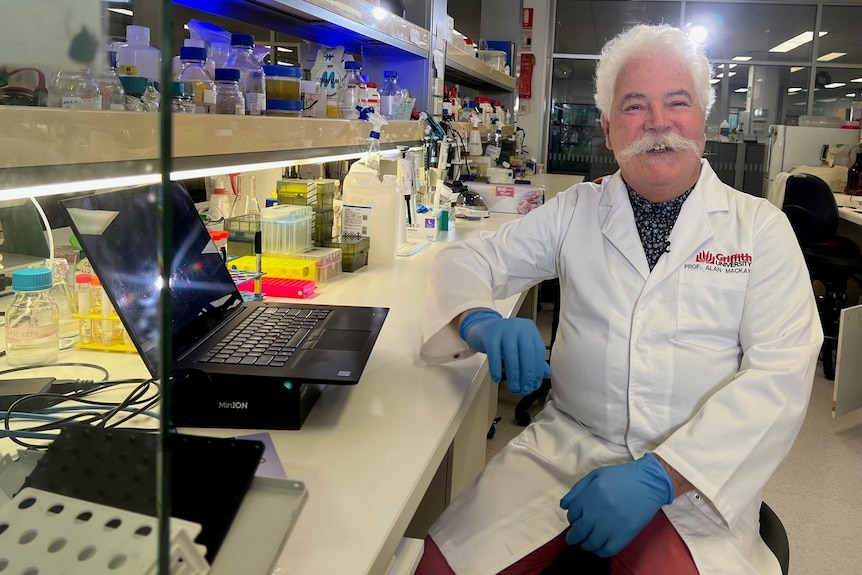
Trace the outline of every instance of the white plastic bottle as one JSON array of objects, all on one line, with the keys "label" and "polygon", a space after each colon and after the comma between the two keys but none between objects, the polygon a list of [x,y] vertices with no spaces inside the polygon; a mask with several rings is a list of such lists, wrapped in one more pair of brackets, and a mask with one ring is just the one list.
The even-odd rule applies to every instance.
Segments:
[{"label": "white plastic bottle", "polygon": [[397,194],[396,175],[385,175],[382,183],[374,173],[353,170],[345,177],[342,188],[344,209],[349,210],[351,206],[371,207],[369,227],[370,247],[367,262],[371,265],[390,263],[394,261],[397,253],[400,229],[404,224],[404,198]]},{"label": "white plastic bottle", "polygon": [[143,26],[129,25],[126,29],[126,42],[116,46],[117,58],[117,73],[121,76],[142,76],[157,83],[160,79],[161,53],[159,49],[150,46],[150,28]]},{"label": "white plastic bottle", "polygon": [[51,299],[52,273],[50,269],[43,267],[17,270],[12,273],[12,286],[14,298],[6,313],[5,337],[6,341],[6,354],[9,365],[18,366],[45,365],[56,362],[59,354],[59,316],[57,304]]},{"label": "white plastic bottle", "polygon": [[266,110],[265,87],[265,75],[261,65],[253,55],[254,36],[249,34],[231,34],[231,53],[224,67],[240,70],[240,79],[239,86],[245,100],[246,115],[259,116],[264,115]]}]

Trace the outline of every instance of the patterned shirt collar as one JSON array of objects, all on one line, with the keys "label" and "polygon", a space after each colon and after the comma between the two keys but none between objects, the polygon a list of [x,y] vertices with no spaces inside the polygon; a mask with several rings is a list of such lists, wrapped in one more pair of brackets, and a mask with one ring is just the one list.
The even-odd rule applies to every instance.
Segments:
[{"label": "patterned shirt collar", "polygon": [[680,196],[669,201],[656,203],[651,202],[636,192],[624,180],[633,211],[636,225],[646,255],[650,271],[654,268],[661,255],[669,250],[669,243],[668,239],[684,202],[691,194],[693,187],[688,190]]}]

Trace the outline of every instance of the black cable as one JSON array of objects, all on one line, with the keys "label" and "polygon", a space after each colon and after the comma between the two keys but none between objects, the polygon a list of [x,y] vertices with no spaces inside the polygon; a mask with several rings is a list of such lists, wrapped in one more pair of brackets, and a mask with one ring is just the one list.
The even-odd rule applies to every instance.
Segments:
[{"label": "black cable", "polygon": [[105,368],[96,364],[73,362],[61,362],[48,365],[30,366],[22,366],[10,368],[0,371],[0,376],[12,373],[16,373],[24,371],[37,369],[42,370],[51,369],[57,367],[82,367],[94,369],[102,373],[104,377],[101,382],[107,381],[110,376],[108,370]]},{"label": "black cable", "polygon": [[[52,384],[51,392],[33,394],[20,398],[9,407],[3,419],[5,433],[0,433],[16,444],[28,449],[46,449],[50,444],[47,438],[37,438],[44,443],[37,443],[15,435],[58,431],[70,424],[86,424],[101,428],[115,428],[140,415],[152,416],[146,412],[158,405],[160,396],[160,386],[157,380],[134,378],[121,380],[101,382],[70,380]],[[110,408],[102,411],[82,411],[64,416],[58,416],[53,420],[13,429],[12,425],[14,416],[23,416],[27,413],[37,413],[60,403],[78,403],[86,406]],[[137,384],[122,401],[101,401],[88,397],[94,394],[116,386]],[[19,409],[27,402],[38,401],[43,402],[38,407],[39,411],[32,409]],[[60,390],[75,389],[72,393],[56,393],[55,386]],[[136,430],[148,432],[158,432],[157,428],[142,428]],[[46,412],[42,416],[53,416],[54,412]]]}]

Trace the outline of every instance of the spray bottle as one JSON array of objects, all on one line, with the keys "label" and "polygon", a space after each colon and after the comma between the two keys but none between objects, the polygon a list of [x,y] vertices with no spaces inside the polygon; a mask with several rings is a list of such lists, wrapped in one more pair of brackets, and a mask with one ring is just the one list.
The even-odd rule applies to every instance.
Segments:
[{"label": "spray bottle", "polygon": [[374,112],[368,112],[366,120],[371,122],[373,127],[369,134],[368,143],[368,148],[364,162],[367,168],[379,173],[380,165],[380,143],[379,143],[381,127],[389,122],[381,115]]}]

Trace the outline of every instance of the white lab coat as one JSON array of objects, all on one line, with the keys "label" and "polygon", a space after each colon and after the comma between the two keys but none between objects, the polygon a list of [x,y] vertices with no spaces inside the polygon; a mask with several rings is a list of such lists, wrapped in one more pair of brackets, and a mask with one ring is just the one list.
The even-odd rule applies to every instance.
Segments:
[{"label": "white lab coat", "polygon": [[724,185],[704,160],[699,181],[683,206],[669,239],[671,245],[650,273],[624,183],[618,173],[599,184],[580,183],[495,234],[485,233],[440,251],[430,283],[421,357],[428,362],[446,362],[472,353],[449,322],[468,308],[493,306],[492,301],[514,295],[545,279],[561,278],[561,316],[552,358],[552,394],[536,420],[495,456],[477,480],[451,504],[429,532],[458,575],[488,575],[496,573],[569,527],[559,499],[588,471],[599,466],[628,461],[652,450],[696,486],[663,509],[689,548],[702,575],[779,574],[778,563],[758,536],[758,515],[763,488],[789,450],[803,421],[823,336],[806,267],[789,222],[774,205]]}]

